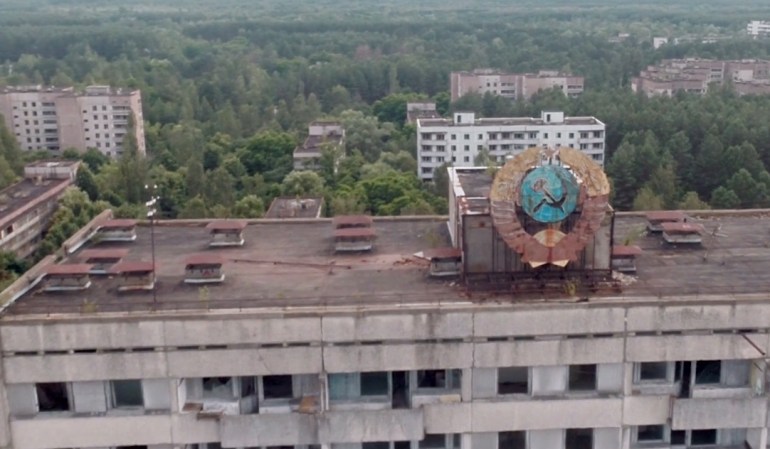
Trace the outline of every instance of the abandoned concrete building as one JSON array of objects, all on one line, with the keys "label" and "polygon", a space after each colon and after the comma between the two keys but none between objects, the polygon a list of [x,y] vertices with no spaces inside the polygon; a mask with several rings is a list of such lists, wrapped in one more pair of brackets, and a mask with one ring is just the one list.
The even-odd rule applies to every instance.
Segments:
[{"label": "abandoned concrete building", "polygon": [[[609,185],[601,169],[577,150],[525,150],[493,174],[488,169],[458,168],[450,171],[450,217],[405,217],[271,220],[198,222],[119,223],[122,241],[100,238],[117,225],[101,216],[68,242],[60,257],[43,260],[2,294],[0,412],[0,445],[17,449],[124,448],[522,449],[767,448],[768,413],[767,368],[770,281],[764,272],[770,258],[766,211],[651,215],[614,213],[608,204]],[[364,230],[377,241],[364,253],[335,252],[335,235],[342,229]],[[233,230],[238,245],[209,247],[215,229]],[[155,265],[149,262],[154,231]]]}]

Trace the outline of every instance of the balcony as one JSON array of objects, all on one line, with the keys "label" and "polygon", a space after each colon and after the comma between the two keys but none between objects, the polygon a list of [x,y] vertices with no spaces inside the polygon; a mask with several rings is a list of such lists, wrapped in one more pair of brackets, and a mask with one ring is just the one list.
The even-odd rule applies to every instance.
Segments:
[{"label": "balcony", "polygon": [[262,414],[223,416],[220,422],[220,433],[223,447],[238,447],[284,445],[316,444],[318,440],[318,424],[315,415],[293,413],[286,414]]},{"label": "balcony", "polygon": [[359,442],[421,440],[424,436],[422,410],[378,410],[376,411],[331,411],[319,415],[298,413],[282,414],[265,414],[230,416],[224,416],[221,421],[222,447],[231,447],[343,443],[352,443]]},{"label": "balcony", "polygon": [[536,430],[574,428],[604,428],[621,426],[622,402],[620,398],[608,397],[574,398],[565,397],[561,398],[531,399],[524,400],[505,398],[498,398],[487,401],[476,401],[469,403],[425,405],[426,426],[427,432],[466,432],[472,430],[464,427],[473,422],[473,432],[496,432],[518,430]]},{"label": "balcony", "polygon": [[12,446],[16,449],[39,449],[77,447],[96,447],[103,446],[172,444],[169,430],[171,423],[169,414],[132,414],[124,416],[113,414],[89,416],[58,414],[40,414],[30,419],[19,419],[11,421]]}]

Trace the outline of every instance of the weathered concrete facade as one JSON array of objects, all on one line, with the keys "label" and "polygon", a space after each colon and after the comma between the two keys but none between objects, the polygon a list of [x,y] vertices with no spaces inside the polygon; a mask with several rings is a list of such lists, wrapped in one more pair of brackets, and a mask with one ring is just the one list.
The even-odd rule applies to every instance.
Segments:
[{"label": "weathered concrete facade", "polygon": [[[217,443],[224,447],[300,446],[355,447],[364,442],[421,447],[427,436],[446,435],[444,447],[504,449],[510,432],[523,432],[527,449],[585,447],[600,449],[644,447],[647,438],[660,428],[664,434],[656,447],[693,447],[697,444],[674,445],[670,440],[683,434],[689,442],[714,436],[716,447],[766,447],[768,419],[765,380],[770,304],[763,298],[682,298],[673,301],[630,299],[578,304],[431,305],[396,310],[392,307],[371,307],[365,313],[351,308],[320,308],[293,312],[281,309],[246,312],[107,314],[55,318],[23,316],[5,318],[0,325],[3,385],[0,395],[0,440],[4,446],[19,449],[110,447],[136,445],[167,447]],[[334,392],[335,374],[383,373],[387,381],[381,399],[360,392],[347,397],[342,411]],[[233,397],[195,397],[189,379],[254,379],[257,388],[250,393],[243,380],[233,383]],[[41,411],[40,384],[64,383],[72,406],[67,411]],[[140,379],[142,406],[126,407],[116,404],[114,381]],[[293,389],[285,401],[275,396],[270,377],[293,375]],[[503,370],[522,368],[525,375],[516,392],[503,391]],[[421,386],[417,377],[430,369],[449,373],[440,386]],[[717,377],[700,378],[699,363],[717,362]],[[647,362],[660,363],[660,376],[639,374]],[[416,384],[396,387],[399,372],[406,372]],[[579,429],[590,429],[590,447],[577,437]],[[254,394],[257,403],[245,408],[243,398]],[[207,413],[208,404],[225,404],[220,410]],[[589,367],[578,379],[574,366]]]}]

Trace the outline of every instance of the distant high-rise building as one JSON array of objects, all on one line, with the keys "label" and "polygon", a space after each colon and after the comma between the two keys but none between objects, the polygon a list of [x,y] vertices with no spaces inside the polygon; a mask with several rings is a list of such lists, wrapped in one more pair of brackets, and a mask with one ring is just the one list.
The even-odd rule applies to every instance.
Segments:
[{"label": "distant high-rise building", "polygon": [[7,126],[15,136],[22,149],[29,151],[46,150],[56,155],[65,149],[74,148],[82,152],[93,147],[108,156],[117,157],[123,153],[124,140],[129,129],[129,117],[133,118],[133,131],[138,152],[144,154],[145,148],[141,94],[139,90],[130,90],[105,86],[89,86],[82,92],[70,87],[63,88],[33,85],[29,86],[9,86],[0,90],[0,112],[3,116]]},{"label": "distant high-rise building", "polygon": [[477,69],[471,72],[452,72],[450,76],[451,90],[451,100],[455,101],[469,93],[477,93],[482,95],[488,92],[514,100],[523,98],[528,99],[541,90],[555,88],[562,90],[567,96],[576,96],[582,93],[584,88],[584,78],[554,71],[541,71],[536,74],[523,74],[509,73],[488,69]]}]

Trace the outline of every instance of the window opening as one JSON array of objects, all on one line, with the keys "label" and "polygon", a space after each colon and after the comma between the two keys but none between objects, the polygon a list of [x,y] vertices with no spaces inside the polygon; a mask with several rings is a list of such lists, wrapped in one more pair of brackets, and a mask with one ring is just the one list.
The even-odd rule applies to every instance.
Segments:
[{"label": "window opening", "polygon": [[526,449],[526,435],[525,431],[514,431],[512,432],[500,432],[498,435],[498,449]]},{"label": "window opening", "polygon": [[644,426],[639,426],[637,432],[637,442],[659,442],[664,441],[665,431],[665,427],[662,425],[648,425]]},{"label": "window opening", "polygon": [[717,442],[717,429],[704,429],[700,430],[691,430],[691,446],[706,445],[715,445]]},{"label": "window opening", "polygon": [[569,365],[569,390],[577,391],[596,390],[596,366],[594,363],[589,365]]},{"label": "window opening", "polygon": [[69,411],[71,408],[69,391],[66,383],[58,382],[53,383],[40,383],[36,384],[36,389],[39,411],[43,412],[64,411]]},{"label": "window opening", "polygon": [[233,399],[232,377],[206,377],[202,378],[203,394],[203,398],[220,399]]},{"label": "window opening", "polygon": [[667,378],[667,372],[668,362],[644,362],[639,364],[639,381],[665,381]]},{"label": "window opening", "polygon": [[498,369],[498,394],[515,394],[520,393],[527,394],[529,391],[528,385],[529,369],[526,367],[506,367]]},{"label": "window opening", "polygon": [[263,376],[264,399],[282,399],[293,398],[292,375],[273,375],[271,376]]},{"label": "window opening", "polygon": [[142,387],[140,380],[116,380],[111,382],[113,403],[114,407],[143,407],[144,405]]},{"label": "window opening", "polygon": [[571,449],[593,449],[593,429],[566,429],[566,448]]},{"label": "window opening", "polygon": [[695,385],[714,384],[719,384],[721,376],[721,361],[697,361],[695,369]]}]

